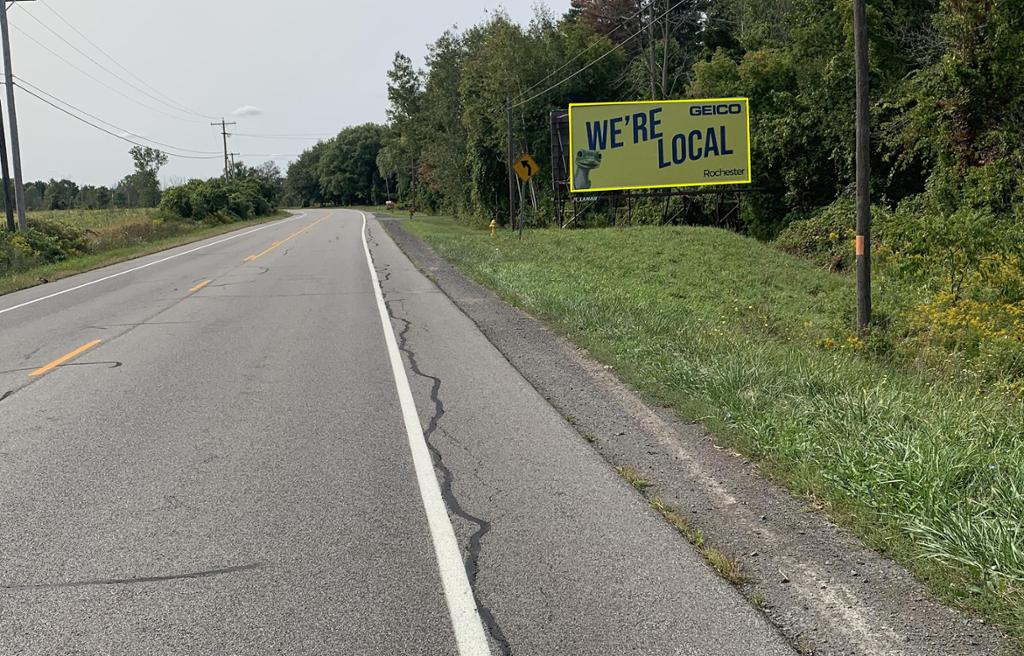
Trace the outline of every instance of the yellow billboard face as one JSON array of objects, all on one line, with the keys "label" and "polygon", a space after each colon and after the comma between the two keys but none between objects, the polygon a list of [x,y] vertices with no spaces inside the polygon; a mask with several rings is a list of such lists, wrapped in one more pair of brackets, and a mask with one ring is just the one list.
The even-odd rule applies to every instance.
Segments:
[{"label": "yellow billboard face", "polygon": [[582,192],[751,183],[751,169],[749,122],[749,101],[745,98],[572,104],[569,108],[570,132],[570,187],[572,192]]}]

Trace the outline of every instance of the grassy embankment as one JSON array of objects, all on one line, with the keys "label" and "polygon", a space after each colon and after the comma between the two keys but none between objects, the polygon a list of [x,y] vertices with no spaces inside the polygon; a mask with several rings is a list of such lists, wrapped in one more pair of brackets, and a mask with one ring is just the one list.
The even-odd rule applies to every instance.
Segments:
[{"label": "grassy embankment", "polygon": [[84,247],[81,251],[58,262],[35,264],[29,258],[29,266],[4,268],[0,261],[0,295],[39,284],[43,281],[51,281],[229,232],[285,216],[284,212],[252,220],[227,222],[198,222],[162,218],[156,209],[124,209],[120,210],[79,210],[36,212],[28,214],[29,221],[64,224],[84,233]]},{"label": "grassy embankment", "polygon": [[[672,407],[684,417],[704,423],[719,440],[761,461],[764,471],[800,495],[814,500],[877,549],[899,559],[944,599],[978,611],[1024,640],[1024,407],[1020,400],[966,386],[930,369],[871,355],[856,337],[836,338],[849,327],[854,299],[854,279],[829,273],[754,240],[716,229],[681,227],[528,231],[521,243],[504,231],[496,238],[446,219],[425,217],[405,225],[469,275],[585,347],[652,402]],[[880,290],[891,307],[896,293],[883,282]]]}]

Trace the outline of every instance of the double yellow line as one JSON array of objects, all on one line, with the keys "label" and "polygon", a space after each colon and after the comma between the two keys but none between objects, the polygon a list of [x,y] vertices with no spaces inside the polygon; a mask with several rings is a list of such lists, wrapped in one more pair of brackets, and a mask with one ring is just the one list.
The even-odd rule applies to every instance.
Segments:
[{"label": "double yellow line", "polygon": [[291,234],[287,237],[279,241],[274,242],[270,247],[259,253],[245,258],[245,262],[253,262],[259,259],[288,242],[307,232],[317,225],[331,217],[329,215],[318,220],[306,227],[298,231]]}]

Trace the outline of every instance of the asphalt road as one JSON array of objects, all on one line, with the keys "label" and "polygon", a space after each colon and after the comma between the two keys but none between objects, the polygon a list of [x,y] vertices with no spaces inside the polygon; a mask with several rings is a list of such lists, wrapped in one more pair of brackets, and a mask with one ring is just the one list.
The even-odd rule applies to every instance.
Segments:
[{"label": "asphalt road", "polygon": [[267,654],[769,655],[794,653],[771,627],[623,482],[438,289],[412,266],[373,219],[357,212],[320,210],[0,298],[0,573],[0,654],[262,655]]}]

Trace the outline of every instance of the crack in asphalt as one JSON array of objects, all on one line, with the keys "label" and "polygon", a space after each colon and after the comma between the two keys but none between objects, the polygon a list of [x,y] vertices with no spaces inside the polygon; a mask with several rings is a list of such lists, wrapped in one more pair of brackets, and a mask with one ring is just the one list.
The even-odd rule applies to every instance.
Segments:
[{"label": "crack in asphalt", "polygon": [[440,394],[442,382],[439,377],[424,373],[420,368],[414,352],[408,345],[408,334],[413,325],[410,321],[395,314],[392,304],[402,300],[398,299],[394,301],[384,300],[391,319],[402,322],[403,327],[398,336],[399,348],[408,358],[412,372],[422,378],[431,382],[430,399],[434,406],[432,415],[423,432],[426,443],[433,457],[435,467],[441,474],[441,492],[447,506],[452,513],[477,527],[470,539],[467,548],[467,556],[464,563],[479,614],[491,636],[497,644],[503,656],[512,656],[513,653],[504,634],[489,607],[484,605],[477,590],[477,581],[479,573],[479,562],[483,539],[491,530],[491,522],[473,515],[464,509],[453,491],[454,475],[445,463],[441,452],[431,439],[438,430],[440,420],[445,414],[445,406]]},{"label": "crack in asphalt", "polygon": [[[110,369],[114,369],[122,367],[125,363],[118,361],[99,361],[97,362],[71,362],[60,365],[59,368],[98,366],[105,365]],[[10,374],[35,371],[38,367],[29,367],[16,369],[0,371],[0,375]],[[13,390],[0,397],[0,402],[12,395],[18,390]]]},{"label": "crack in asphalt", "polygon": [[125,578],[119,579],[95,579],[52,583],[17,585],[0,585],[0,589],[14,590],[44,589],[112,585],[121,585],[207,578],[217,576],[254,570],[262,567],[263,563],[252,563],[252,564],[180,574],[172,575]]}]

